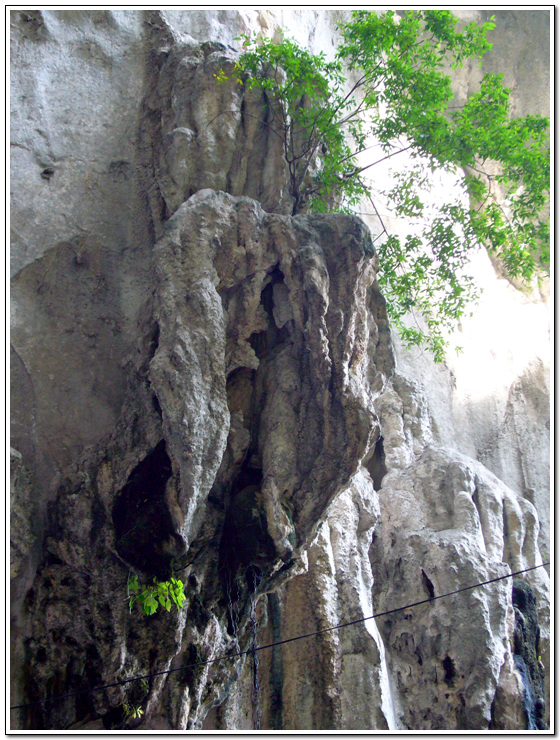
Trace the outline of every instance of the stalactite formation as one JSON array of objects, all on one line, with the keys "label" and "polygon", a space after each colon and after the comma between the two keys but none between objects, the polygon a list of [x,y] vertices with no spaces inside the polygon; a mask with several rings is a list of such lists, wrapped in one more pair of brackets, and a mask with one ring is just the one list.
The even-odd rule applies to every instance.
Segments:
[{"label": "stalactite formation", "polygon": [[[507,730],[547,728],[549,697],[549,594],[545,568],[438,601],[439,594],[541,564],[544,463],[528,453],[521,456],[523,485],[501,473],[508,430],[539,424],[547,404],[544,364],[535,360],[513,384],[493,445],[461,451],[469,429],[450,435],[432,389],[411,376],[394,341],[376,277],[379,268],[370,229],[357,215],[292,215],[281,147],[261,120],[259,98],[232,84],[217,86],[215,74],[234,65],[237,51],[215,40],[216,28],[268,27],[270,11],[162,10],[12,10],[13,206],[11,538],[11,703],[30,705],[11,713],[11,728],[21,730]],[[178,576],[185,585],[186,606],[148,616],[128,605],[127,584],[133,572],[143,584]],[[427,603],[371,621],[362,618],[425,599]],[[288,638],[313,633],[303,644]],[[309,9],[316,27],[324,17]]]}]

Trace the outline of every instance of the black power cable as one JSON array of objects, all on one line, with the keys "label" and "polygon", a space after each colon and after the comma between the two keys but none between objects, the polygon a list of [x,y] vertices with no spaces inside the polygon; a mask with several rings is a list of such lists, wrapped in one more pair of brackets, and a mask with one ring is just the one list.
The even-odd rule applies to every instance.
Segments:
[{"label": "black power cable", "polygon": [[520,575],[551,564],[548,562],[519,571],[498,577],[453,591],[382,612],[309,633],[300,635],[235,653],[154,673],[135,677],[113,683],[45,699],[10,707],[10,710],[20,709],[61,700],[84,694],[124,685],[134,682],[173,673],[179,671],[211,664],[220,661],[253,654],[258,651],[267,649],[354,625],[376,618],[385,616],[467,591]]}]

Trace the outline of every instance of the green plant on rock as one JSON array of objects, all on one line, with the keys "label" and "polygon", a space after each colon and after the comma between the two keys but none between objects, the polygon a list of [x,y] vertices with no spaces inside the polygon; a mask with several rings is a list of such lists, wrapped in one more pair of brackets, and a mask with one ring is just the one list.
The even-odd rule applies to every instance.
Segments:
[{"label": "green plant on rock", "polygon": [[153,615],[158,609],[160,605],[169,612],[173,602],[179,611],[182,608],[185,600],[184,586],[181,580],[171,577],[169,581],[159,581],[154,577],[152,583],[139,585],[138,576],[134,575],[128,579],[129,606],[131,613],[135,603],[138,603],[144,613],[149,616]]},{"label": "green plant on rock", "polygon": [[144,713],[142,707],[137,707],[131,706],[127,704],[123,704],[123,708],[125,716],[127,719],[131,718],[136,719],[141,717]]},{"label": "green plant on rock", "polygon": [[[548,197],[550,164],[548,119],[539,115],[511,118],[508,89],[504,88],[501,74],[484,74],[479,88],[462,106],[454,105],[451,74],[470,59],[479,59],[492,47],[486,36],[495,26],[493,18],[483,24],[469,23],[459,29],[457,20],[449,10],[432,9],[380,14],[362,10],[353,12],[351,22],[340,24],[341,42],[332,62],[323,54],[313,55],[288,38],[279,42],[243,36],[244,50],[231,74],[219,71],[217,82],[231,81],[262,93],[261,123],[281,140],[288,169],[294,215],[305,209],[316,211],[350,211],[367,198],[380,222],[379,279],[393,323],[408,345],[426,345],[438,361],[444,357],[447,332],[456,327],[480,292],[467,269],[474,248],[483,244],[501,263],[508,277],[528,283],[549,269]],[[406,151],[409,162],[396,174],[396,185],[384,194],[390,209],[399,217],[416,220],[420,226],[404,238],[388,232],[365,172],[384,161],[398,162]],[[429,215],[426,200],[436,171],[449,172],[468,197],[444,204]],[[412,313],[424,317],[424,328],[407,326],[404,317]]]}]

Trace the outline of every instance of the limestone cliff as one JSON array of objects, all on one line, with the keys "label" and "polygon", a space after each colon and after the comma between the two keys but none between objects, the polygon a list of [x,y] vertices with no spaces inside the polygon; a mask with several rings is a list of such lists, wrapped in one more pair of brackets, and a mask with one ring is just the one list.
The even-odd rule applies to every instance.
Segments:
[{"label": "limestone cliff", "polygon": [[[12,273],[11,294],[11,705],[28,705],[11,712],[12,729],[185,729],[340,730],[545,729],[548,710],[549,593],[545,568],[439,599],[443,594],[541,564],[548,549],[548,371],[546,351],[532,345],[509,366],[500,388],[476,405],[468,369],[451,361],[441,368],[402,349],[393,335],[376,279],[378,265],[368,225],[355,216],[292,215],[280,147],[256,114],[259,100],[231,85],[216,86],[214,73],[233,63],[238,32],[291,26],[311,48],[332,44],[337,11],[122,10],[14,10],[11,14]],[[148,616],[128,605],[128,577],[167,579],[171,570],[185,582],[185,608]],[[506,31],[522,27],[546,35],[547,13],[520,10],[504,17]],[[493,274],[495,282],[530,313],[529,301]],[[538,318],[547,306],[531,297]],[[125,707],[142,708],[142,716],[130,716]],[[251,653],[255,645],[283,644]]]}]

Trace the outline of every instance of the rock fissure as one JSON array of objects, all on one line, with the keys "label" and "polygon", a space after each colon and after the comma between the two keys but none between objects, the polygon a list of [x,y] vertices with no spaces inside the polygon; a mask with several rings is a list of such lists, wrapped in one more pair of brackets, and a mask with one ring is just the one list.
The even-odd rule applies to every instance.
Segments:
[{"label": "rock fissure", "polygon": [[[379,267],[370,231],[362,219],[342,214],[291,216],[294,206],[280,140],[262,120],[260,95],[214,77],[235,64],[235,49],[211,40],[231,22],[240,31],[273,24],[272,10],[200,11],[167,9],[159,11],[13,11],[14,91],[19,95],[14,122],[14,225],[12,446],[11,464],[12,704],[18,704],[123,681],[119,686],[22,709],[11,725],[24,730],[434,730],[545,729],[547,725],[549,648],[548,577],[542,568],[522,581],[503,581],[340,630],[330,628],[540,563],[545,465],[520,444],[525,433],[544,440],[548,383],[542,362],[518,372],[498,417],[475,440],[459,445],[431,387],[395,343],[376,276]],[[185,585],[185,607],[148,616],[128,608],[127,583],[132,572],[147,580],[180,576]],[[92,89],[82,114],[74,107],[76,68]],[[257,653],[255,647],[313,632],[313,637]],[[45,72],[36,71],[39,44]],[[314,30],[324,17],[314,10]],[[148,682],[123,682],[148,674]]]}]

